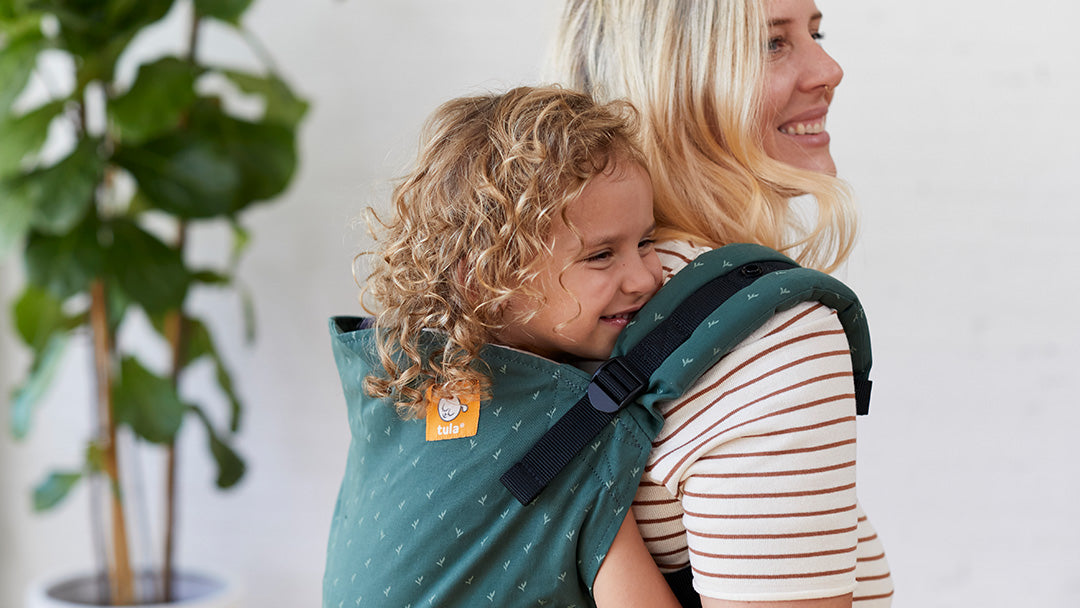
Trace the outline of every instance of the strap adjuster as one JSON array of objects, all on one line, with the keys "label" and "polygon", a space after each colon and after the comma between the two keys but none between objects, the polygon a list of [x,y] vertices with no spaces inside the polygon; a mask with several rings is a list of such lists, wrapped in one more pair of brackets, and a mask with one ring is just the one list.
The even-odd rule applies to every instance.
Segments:
[{"label": "strap adjuster", "polygon": [[626,363],[625,357],[616,357],[606,361],[596,370],[588,387],[587,392],[591,406],[598,411],[611,414],[619,411],[631,403],[644,392],[648,384],[648,378],[642,378],[640,374]]}]

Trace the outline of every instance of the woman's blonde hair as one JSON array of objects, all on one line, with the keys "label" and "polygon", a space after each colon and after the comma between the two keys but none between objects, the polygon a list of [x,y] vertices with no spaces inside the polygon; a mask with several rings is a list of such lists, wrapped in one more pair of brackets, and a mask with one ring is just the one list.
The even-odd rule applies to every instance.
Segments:
[{"label": "woman's blonde hair", "polygon": [[[682,238],[713,247],[736,242],[755,242],[789,253],[804,265],[831,272],[851,254],[857,224],[850,195],[844,183],[832,176],[799,169],[770,158],[764,150],[758,119],[762,107],[768,27],[766,14],[761,0],[568,0],[548,68],[548,78],[601,99],[625,99],[633,103],[641,114],[640,145],[648,163],[655,191],[655,210],[661,238]],[[791,197],[810,194],[817,203],[816,221],[811,227],[790,208]]]},{"label": "woman's blonde hair", "polygon": [[[375,323],[377,349],[383,371],[365,378],[365,390],[372,396],[393,399],[405,418],[421,416],[427,390],[439,397],[466,394],[489,396],[490,379],[479,358],[481,348],[507,323],[502,313],[510,298],[521,293],[542,305],[544,297],[531,285],[551,256],[549,241],[553,218],[565,219],[566,207],[594,177],[626,159],[641,163],[641,156],[632,143],[636,117],[632,107],[624,101],[598,105],[586,95],[559,88],[518,88],[502,94],[455,99],[442,105],[427,122],[415,168],[398,183],[392,194],[393,219],[383,223],[371,209],[377,242],[366,290],[379,306]],[[425,332],[433,330],[441,334],[438,348],[425,347]]]}]

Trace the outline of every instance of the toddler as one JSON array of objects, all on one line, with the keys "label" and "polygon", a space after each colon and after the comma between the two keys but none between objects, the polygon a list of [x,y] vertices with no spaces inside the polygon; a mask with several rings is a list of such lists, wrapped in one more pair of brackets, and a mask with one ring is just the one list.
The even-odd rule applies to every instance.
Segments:
[{"label": "toddler", "polygon": [[456,99],[445,104],[430,119],[416,166],[393,191],[393,218],[380,223],[367,292],[379,306],[374,319],[336,318],[331,321],[335,355],[348,401],[352,443],[332,526],[324,584],[323,608],[350,606],[514,606],[661,605],[674,600],[642,542],[629,510],[640,474],[602,446],[633,441],[646,453],[650,443],[631,420],[616,419],[535,503],[522,507],[499,483],[499,475],[584,393],[590,377],[577,364],[608,357],[621,330],[660,286],[662,271],[655,250],[651,181],[632,139],[635,115],[627,103],[597,104],[584,95],[556,88],[518,88],[503,94]]}]

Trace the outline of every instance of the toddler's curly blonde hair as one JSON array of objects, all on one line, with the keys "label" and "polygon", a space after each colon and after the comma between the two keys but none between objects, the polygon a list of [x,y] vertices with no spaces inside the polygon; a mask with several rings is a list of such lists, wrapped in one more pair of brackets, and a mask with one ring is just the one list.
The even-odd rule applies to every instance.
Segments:
[{"label": "toddler's curly blonde hair", "polygon": [[[460,98],[445,103],[428,119],[415,168],[396,185],[392,196],[393,220],[384,223],[374,213],[377,243],[366,290],[378,305],[374,326],[382,373],[368,375],[363,385],[370,396],[392,399],[404,418],[421,417],[429,388],[436,398],[462,393],[490,397],[490,378],[479,357],[481,349],[499,329],[522,319],[505,319],[502,311],[512,296],[523,295],[543,306],[544,298],[532,282],[551,258],[550,233],[554,217],[566,221],[566,207],[592,179],[620,162],[642,162],[642,156],[632,143],[637,121],[636,111],[625,101],[600,105],[584,94],[555,87],[519,87],[502,94]],[[433,351],[420,345],[423,331],[437,331],[446,342]]]}]

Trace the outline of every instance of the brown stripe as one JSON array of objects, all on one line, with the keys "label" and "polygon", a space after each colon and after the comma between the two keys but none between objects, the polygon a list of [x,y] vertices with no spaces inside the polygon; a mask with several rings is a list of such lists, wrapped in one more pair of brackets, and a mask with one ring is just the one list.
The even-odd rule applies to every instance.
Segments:
[{"label": "brown stripe", "polygon": [[647,542],[660,542],[684,536],[685,532],[681,530],[671,534],[659,536],[654,536],[650,535],[648,536],[642,535],[643,540]]},{"label": "brown stripe", "polygon": [[[674,550],[660,553],[655,553],[650,551],[650,553],[654,559],[659,558],[670,557],[682,553],[687,552],[687,548],[684,544],[681,547]],[[690,564],[687,563],[682,566],[684,567]]]},{"label": "brown stripe", "polygon": [[[806,316],[825,306],[819,302],[815,302],[815,305],[800,313],[784,323],[780,326],[767,334],[765,336],[771,336],[786,329]],[[837,314],[834,310],[831,314]]]},{"label": "brown stripe", "polygon": [[858,577],[856,579],[857,582],[866,582],[882,580],[887,579],[891,577],[891,572],[887,572],[884,574],[874,576]]},{"label": "brown stripe", "polygon": [[734,560],[768,560],[801,559],[838,555],[854,552],[857,547],[853,546],[848,548],[806,553],[786,554],[718,554],[701,552],[690,548],[692,554],[710,558]]},{"label": "brown stripe", "polygon": [[722,519],[743,520],[766,519],[800,518],[805,517],[817,517],[842,513],[857,510],[857,504],[853,504],[849,506],[826,510],[818,511],[768,514],[729,514],[707,513],[700,513],[689,511],[685,511],[685,515],[705,519]]},{"label": "brown stripe", "polygon": [[767,437],[771,437],[819,429],[838,424],[857,421],[854,415],[826,421],[814,424],[797,427],[793,427],[770,432],[744,436],[750,438]]},{"label": "brown stripe", "polygon": [[811,469],[765,472],[741,473],[707,474],[695,474],[694,478],[736,479],[734,478],[762,478],[809,475],[838,470],[855,466],[855,460],[830,466]]},{"label": "brown stripe", "polygon": [[869,557],[857,558],[857,562],[868,562],[882,560],[886,556],[883,551],[881,554],[874,556]]},{"label": "brown stripe", "polygon": [[891,591],[890,592],[883,594],[869,596],[865,596],[853,597],[853,602],[875,600],[888,598],[893,596],[895,592]]},{"label": "brown stripe", "polygon": [[700,533],[688,530],[686,534],[701,538],[732,540],[771,540],[805,538],[845,534],[853,532],[857,529],[856,525],[852,527],[830,530],[783,534],[712,534]]},{"label": "brown stripe", "polygon": [[857,540],[861,543],[868,542],[874,540],[878,538],[878,534],[873,534],[873,535],[864,538],[860,538]]},{"label": "brown stripe", "polygon": [[832,576],[850,573],[854,571],[856,567],[846,568],[847,569],[821,572],[805,573],[782,575],[747,575],[729,574],[711,573],[702,571],[697,568],[693,568],[693,573],[712,578],[730,579],[751,580],[786,580],[804,578],[814,578]]},{"label": "brown stripe", "polygon": [[[690,444],[696,444],[696,448],[684,454],[670,469],[661,482],[667,485],[678,469],[689,459],[696,456],[703,451],[708,443],[722,436],[733,432],[741,428],[767,419],[786,415],[795,412],[838,401],[855,398],[853,393],[836,395],[774,411],[756,418],[750,419],[736,425],[721,429],[715,434],[710,434],[729,417],[724,417],[711,425],[692,439],[685,442],[675,450],[680,450]],[[846,375],[851,376],[850,372],[830,374],[805,381],[797,385],[779,390],[748,403],[745,407],[750,407],[764,401],[781,394],[809,384]],[[660,463],[660,459],[645,468],[649,471]],[[676,453],[669,452],[668,456]],[[702,439],[708,435],[708,439]]]},{"label": "brown stripe", "polygon": [[[703,456],[699,461],[728,459],[729,458],[761,457],[766,456],[776,456],[809,453],[827,450],[854,444],[856,443],[856,439],[850,439],[848,440],[803,448],[784,450],[754,452],[750,452],[731,454],[724,454]],[[759,437],[762,435],[755,435],[752,437]]]},{"label": "brown stripe", "polygon": [[654,248],[658,255],[668,255],[682,260],[684,264],[687,264],[696,258],[690,258],[678,251],[666,248],[662,246],[658,246]]},{"label": "brown stripe", "polygon": [[[833,335],[844,332],[841,330],[828,332],[818,332],[799,336],[766,349],[736,366],[722,377],[712,384],[707,386],[685,398],[678,404],[668,410],[667,415],[674,413],[689,403],[703,395],[713,391],[720,385],[743,369],[759,360],[784,348],[824,335]],[[746,386],[757,381],[755,380],[742,386]],[[743,387],[737,387],[728,393]]]},{"label": "brown stripe", "polygon": [[[849,356],[849,351],[829,351],[808,356],[785,364],[731,389],[717,396],[707,405],[701,408],[676,428],[669,432],[664,437],[653,442],[653,448],[661,446],[670,440],[679,435],[698,418],[708,412],[716,413],[714,409],[722,401],[740,390],[754,385],[769,377],[802,364],[821,359],[840,356]],[[839,372],[839,374],[809,379],[745,404],[729,411],[714,424],[718,424],[760,401],[771,396],[810,384],[816,380],[824,379],[841,376],[853,376],[853,372]],[[681,402],[674,408],[665,412],[665,417],[670,417],[675,412],[702,395],[712,391],[728,377],[726,377]]]},{"label": "brown stripe", "polygon": [[850,490],[856,487],[855,483],[818,490],[812,490],[793,492],[767,493],[739,494],[721,494],[699,493],[684,491],[684,495],[689,497],[711,499],[748,499],[771,498],[789,498],[826,495]]},{"label": "brown stripe", "polygon": [[640,518],[636,520],[638,525],[653,524],[659,524],[668,523],[679,520],[683,517],[680,513],[672,516],[660,518],[650,519],[640,519]]},{"label": "brown stripe", "polygon": [[632,506],[636,507],[641,506],[647,506],[666,505],[677,504],[679,501],[675,499],[658,499],[656,500],[643,500],[639,501],[637,500],[633,501]]}]

